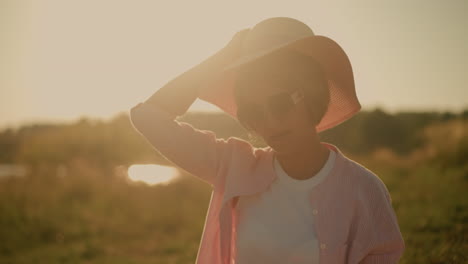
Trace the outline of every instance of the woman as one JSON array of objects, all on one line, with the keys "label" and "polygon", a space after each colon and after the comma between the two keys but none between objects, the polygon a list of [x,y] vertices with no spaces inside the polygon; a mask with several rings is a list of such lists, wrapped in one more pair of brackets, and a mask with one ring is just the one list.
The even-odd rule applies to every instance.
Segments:
[{"label": "woman", "polygon": [[[210,184],[213,189],[196,263],[223,263],[397,263],[404,250],[404,244],[388,191],[383,182],[372,172],[344,155],[336,145],[320,141],[318,133],[343,122],[359,111],[360,105],[355,94],[353,74],[347,56],[337,43],[327,37],[315,35],[307,25],[293,18],[276,17],[261,21],[252,28],[239,31],[226,46],[208,59],[172,80],[144,102],[133,107],[130,112],[132,124],[156,150],[183,169]],[[218,139],[213,131],[197,129],[188,124],[174,119],[186,111],[197,97],[216,105],[239,121],[247,130],[263,139],[269,147],[257,148],[239,138]]]}]

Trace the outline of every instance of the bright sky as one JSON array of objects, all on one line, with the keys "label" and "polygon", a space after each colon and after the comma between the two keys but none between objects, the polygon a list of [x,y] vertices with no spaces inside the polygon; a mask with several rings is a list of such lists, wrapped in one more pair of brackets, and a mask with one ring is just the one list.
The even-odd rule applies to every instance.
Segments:
[{"label": "bright sky", "polygon": [[[74,120],[82,116],[108,118],[122,111],[126,111],[155,92],[160,87],[179,74],[194,66],[224,46],[239,29],[250,27],[267,17],[286,16],[298,19],[309,25],[316,34],[330,37],[338,42],[347,53],[353,66],[358,97],[365,110],[378,106],[390,112],[401,110],[448,110],[457,112],[468,107],[467,83],[468,79],[468,1],[458,0],[410,1],[406,0],[392,1],[272,1],[239,0],[235,1],[196,1],[74,0],[1,0],[0,5],[0,128],[39,121],[57,121]],[[191,110],[215,110],[218,108],[198,100]]]}]

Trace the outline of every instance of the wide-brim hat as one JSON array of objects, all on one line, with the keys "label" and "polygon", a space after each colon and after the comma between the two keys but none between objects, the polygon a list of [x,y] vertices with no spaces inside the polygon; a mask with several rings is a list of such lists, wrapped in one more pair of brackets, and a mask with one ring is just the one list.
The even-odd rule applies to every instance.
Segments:
[{"label": "wide-brim hat", "polygon": [[356,94],[353,72],[348,57],[342,48],[333,40],[325,36],[315,35],[311,29],[301,21],[287,17],[272,17],[264,20],[255,25],[247,34],[242,44],[239,58],[225,66],[217,77],[205,84],[200,90],[199,98],[215,105],[233,117],[237,119],[237,108],[234,95],[234,91],[237,69],[248,63],[281,49],[293,49],[303,54],[311,57],[321,65],[325,75],[330,93],[330,101],[326,112],[316,128],[317,132],[323,131],[339,124],[350,118],[360,110],[361,106]]}]

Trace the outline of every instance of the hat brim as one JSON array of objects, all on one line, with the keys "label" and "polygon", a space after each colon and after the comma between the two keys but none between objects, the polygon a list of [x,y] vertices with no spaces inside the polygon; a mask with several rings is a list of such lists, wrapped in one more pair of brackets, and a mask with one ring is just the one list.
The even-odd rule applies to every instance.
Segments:
[{"label": "hat brim", "polygon": [[224,67],[216,79],[212,80],[200,89],[199,98],[215,105],[236,119],[237,106],[234,97],[234,91],[236,75],[236,69],[246,64],[280,49],[294,49],[315,59],[322,67],[327,78],[330,91],[330,101],[328,109],[321,121],[316,127],[317,133],[337,125],[348,119],[360,110],[361,106],[356,95],[354,80],[351,64],[344,50],[333,40],[325,36],[315,35],[292,41],[252,54],[241,57]]}]

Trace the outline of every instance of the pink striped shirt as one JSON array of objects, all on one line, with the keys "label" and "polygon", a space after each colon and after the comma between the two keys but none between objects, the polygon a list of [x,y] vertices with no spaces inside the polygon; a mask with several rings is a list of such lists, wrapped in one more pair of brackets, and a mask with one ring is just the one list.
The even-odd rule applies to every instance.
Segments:
[{"label": "pink striped shirt", "polygon": [[[273,166],[273,151],[270,147],[262,148],[253,147],[249,142],[233,137],[226,139],[217,138],[213,131],[197,129],[187,123],[175,120],[175,116],[153,105],[140,103],[130,110],[130,118],[135,129],[144,136],[154,149],[186,171],[211,185],[213,189],[195,264],[234,264],[235,254],[237,217],[235,207],[238,196],[251,195],[266,190],[276,177]],[[321,142],[337,153],[334,167],[328,176],[317,185],[309,197],[310,205],[318,212],[313,225],[320,245],[319,258],[321,263],[397,263],[403,253],[405,246],[387,188],[380,178],[362,165],[348,158],[333,144]]]}]

